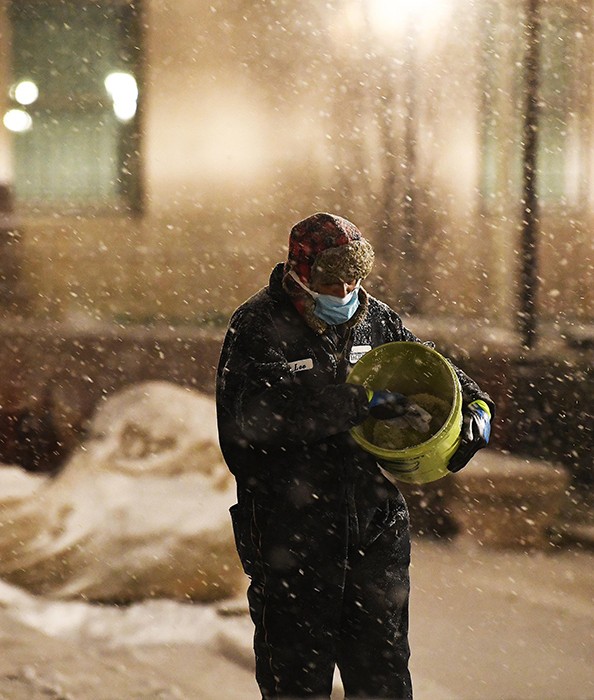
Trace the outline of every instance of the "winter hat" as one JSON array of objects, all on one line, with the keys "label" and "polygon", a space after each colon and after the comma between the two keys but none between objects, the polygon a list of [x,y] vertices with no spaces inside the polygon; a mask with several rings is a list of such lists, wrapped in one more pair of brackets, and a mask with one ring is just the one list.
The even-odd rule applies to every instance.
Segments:
[{"label": "winter hat", "polygon": [[[374,254],[371,244],[364,238],[356,226],[342,217],[326,213],[317,213],[294,225],[290,233],[288,257],[284,270],[283,287],[292,299],[293,303],[310,327],[320,333],[326,330],[327,324],[313,314],[315,304],[314,300],[298,283],[291,275],[296,275],[302,283],[309,288],[316,284],[365,279],[373,267]],[[360,307],[348,324],[355,325],[362,317],[367,307],[367,293],[361,288],[359,294]]]}]

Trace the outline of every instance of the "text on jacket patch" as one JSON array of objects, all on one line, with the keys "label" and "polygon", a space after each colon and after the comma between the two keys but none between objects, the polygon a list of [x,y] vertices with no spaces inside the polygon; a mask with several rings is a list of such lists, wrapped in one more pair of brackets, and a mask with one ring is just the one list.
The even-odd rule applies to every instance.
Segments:
[{"label": "text on jacket patch", "polygon": [[361,345],[357,346],[353,346],[350,351],[349,360],[349,364],[354,364],[373,348],[369,345]]},{"label": "text on jacket patch", "polygon": [[309,370],[313,368],[313,360],[310,358],[294,361],[288,363],[291,372],[298,372],[306,370]]}]

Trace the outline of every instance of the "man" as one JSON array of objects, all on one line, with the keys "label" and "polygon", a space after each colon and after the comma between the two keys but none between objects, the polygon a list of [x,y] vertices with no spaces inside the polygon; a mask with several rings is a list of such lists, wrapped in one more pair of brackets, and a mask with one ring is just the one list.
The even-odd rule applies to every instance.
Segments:
[{"label": "man", "polygon": [[[251,583],[247,594],[255,631],[256,676],[263,698],[330,697],[334,667],[338,665],[347,697],[384,698],[412,698],[408,667],[409,527],[406,505],[398,489],[384,478],[373,457],[357,446],[348,431],[371,415],[388,417],[402,414],[402,396],[380,391],[369,397],[363,387],[344,383],[350,368],[365,351],[391,341],[419,341],[388,306],[368,294],[361,285],[373,267],[373,250],[354,224],[338,216],[319,212],[295,225],[290,234],[288,260],[274,267],[268,285],[236,310],[228,328],[217,373],[217,408],[220,443],[226,462],[237,480],[238,502],[231,510],[238,553]],[[452,469],[460,469],[477,449],[487,443],[492,401],[469,377],[456,368],[462,387],[465,410],[464,438]]]}]

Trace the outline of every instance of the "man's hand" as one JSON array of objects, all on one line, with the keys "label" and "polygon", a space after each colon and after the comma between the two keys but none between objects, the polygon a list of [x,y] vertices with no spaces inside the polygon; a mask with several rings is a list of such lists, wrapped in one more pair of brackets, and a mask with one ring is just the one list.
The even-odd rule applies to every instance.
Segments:
[{"label": "man's hand", "polygon": [[370,392],[369,407],[369,412],[372,417],[379,420],[388,420],[403,416],[409,403],[408,399],[402,394],[385,390]]},{"label": "man's hand", "polygon": [[463,422],[459,447],[450,460],[448,467],[449,471],[454,472],[460,471],[480,449],[486,447],[489,441],[491,428],[491,415],[487,405],[484,401],[478,400],[467,405],[463,410]]},{"label": "man's hand", "polygon": [[426,411],[416,404],[411,402],[407,397],[399,393],[385,390],[378,390],[373,392],[369,391],[369,412],[372,417],[379,420],[389,420],[401,418],[412,427],[422,433],[428,432],[430,427],[431,415]]}]

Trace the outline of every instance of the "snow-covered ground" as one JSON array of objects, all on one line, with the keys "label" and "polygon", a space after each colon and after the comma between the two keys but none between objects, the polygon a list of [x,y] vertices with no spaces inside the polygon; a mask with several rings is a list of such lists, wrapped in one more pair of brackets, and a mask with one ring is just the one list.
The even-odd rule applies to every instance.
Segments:
[{"label": "snow-covered ground", "polygon": [[[549,553],[487,550],[462,538],[449,545],[418,539],[413,548],[411,619],[412,670],[417,700],[594,700],[594,553],[581,550],[556,550]],[[259,696],[251,674],[251,629],[242,596],[229,602],[203,604],[156,600],[120,607],[38,598],[3,584],[0,588],[0,699],[126,700],[146,697],[162,700],[255,700]]]},{"label": "snow-covered ground", "polygon": [[594,552],[567,549],[544,552],[499,551],[478,547],[472,540],[461,538],[449,546],[420,542],[415,543],[412,571],[411,634],[413,676],[416,680],[417,700],[594,700]]},{"label": "snow-covered ground", "polygon": [[[0,589],[0,700],[135,700],[256,700],[259,695],[252,675],[251,628],[245,602],[246,580],[238,564],[227,509],[234,500],[234,486],[217,447],[213,399],[158,381],[134,386],[109,399],[93,418],[88,439],[55,479],[28,475],[13,467],[0,468]],[[416,539],[413,546],[411,614],[412,669],[417,700],[594,700],[594,551],[568,548],[529,552],[483,548],[468,534],[449,544]],[[337,683],[335,698],[343,697]]]}]

